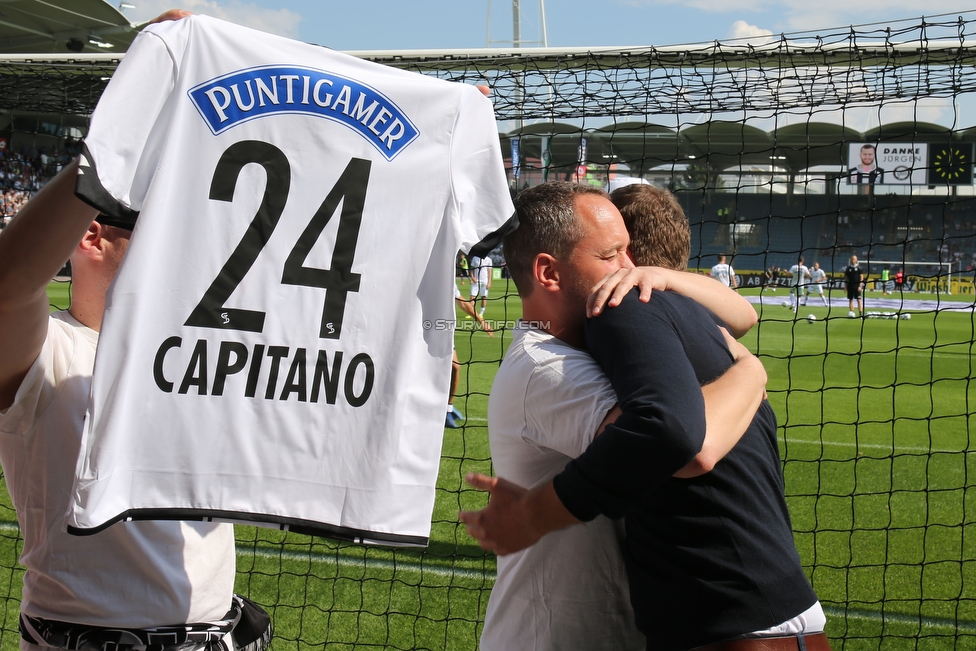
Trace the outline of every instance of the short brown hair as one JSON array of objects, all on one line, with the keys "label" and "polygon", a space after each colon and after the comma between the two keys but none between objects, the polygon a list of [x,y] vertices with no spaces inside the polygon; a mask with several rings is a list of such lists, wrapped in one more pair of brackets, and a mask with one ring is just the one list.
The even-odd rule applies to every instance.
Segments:
[{"label": "short brown hair", "polygon": [[576,215],[574,202],[577,196],[591,194],[608,197],[604,191],[593,186],[567,182],[550,182],[525,189],[516,196],[514,202],[519,225],[517,229],[505,237],[503,242],[506,264],[521,296],[529,296],[532,290],[532,266],[537,254],[546,253],[564,261],[570,256],[584,234]]},{"label": "short brown hair", "polygon": [[678,270],[686,270],[691,248],[690,229],[688,219],[674,195],[666,190],[647,184],[632,184],[616,189],[609,197],[621,213],[630,236],[630,250],[634,263],[640,266],[658,266]]}]

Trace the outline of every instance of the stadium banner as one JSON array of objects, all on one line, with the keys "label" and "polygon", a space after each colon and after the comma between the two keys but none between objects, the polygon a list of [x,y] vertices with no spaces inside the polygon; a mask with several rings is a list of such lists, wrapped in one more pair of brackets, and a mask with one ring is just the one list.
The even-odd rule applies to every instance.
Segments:
[{"label": "stadium banner", "polygon": [[[768,279],[763,272],[750,271],[743,273],[738,271],[735,275],[738,288],[771,287],[789,287],[790,278],[786,276]],[[709,269],[704,268],[699,270],[703,275],[709,275]]]},{"label": "stadium banner", "polygon": [[916,277],[909,276],[906,280],[906,290],[910,289],[914,291],[929,293],[950,293],[954,295],[974,295],[974,281],[972,276],[954,277],[951,280],[951,292],[946,278]]},{"label": "stadium banner", "polygon": [[[939,278],[912,276],[907,275],[902,291],[906,292],[941,293],[949,293],[949,285],[945,277]],[[764,273],[758,272],[736,273],[737,284],[738,288],[758,288],[762,287],[789,288],[789,276],[775,278],[771,280],[767,279]],[[968,275],[953,276],[951,280],[951,295],[976,295],[976,283],[970,271]],[[828,290],[845,291],[845,284],[843,276],[839,274],[833,276],[829,274],[823,287]],[[883,285],[881,279],[869,278],[867,288],[872,291],[882,291]],[[896,288],[893,280],[888,280],[887,285],[887,291],[894,292]],[[699,272],[708,275],[708,269],[699,269]]]},{"label": "stadium banner", "polygon": [[516,137],[511,140],[511,148],[512,170],[514,178],[516,181],[520,179],[521,165],[521,137]]},{"label": "stadium banner", "polygon": [[848,184],[892,185],[926,185],[928,181],[928,143],[870,143],[858,142],[848,144],[848,161],[846,176]]},{"label": "stadium banner", "polygon": [[588,141],[586,136],[581,136],[578,146],[577,159],[577,169],[576,171],[577,181],[581,181],[586,178],[587,170],[586,166],[588,150]]},{"label": "stadium banner", "polygon": [[543,177],[543,183],[548,182],[551,162],[550,136],[541,136],[541,157]]}]

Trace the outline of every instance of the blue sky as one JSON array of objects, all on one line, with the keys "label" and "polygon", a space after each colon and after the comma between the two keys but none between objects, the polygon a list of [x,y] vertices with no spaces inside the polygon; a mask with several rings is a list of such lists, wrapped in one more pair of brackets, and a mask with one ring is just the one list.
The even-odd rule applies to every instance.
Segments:
[{"label": "blue sky", "polygon": [[[544,0],[549,47],[646,46],[677,45],[803,31],[825,34],[831,28],[870,24],[892,25],[898,20],[910,19],[917,25],[922,3],[912,0]],[[136,7],[124,11],[132,22],[147,20],[175,6],[342,51],[359,50],[471,49],[485,47],[489,37],[489,0],[218,0],[125,0]],[[863,132],[881,124],[914,119],[952,126],[957,111],[948,99],[926,98],[911,103],[886,105],[883,110],[866,108],[848,109],[843,113],[818,113],[818,120],[844,123]],[[512,32],[512,0],[493,0],[490,5],[492,46],[511,47]],[[521,0],[523,18],[522,39],[529,42],[541,40],[540,0]],[[927,17],[976,10],[976,1],[927,0],[924,4]],[[968,95],[960,97],[959,111],[964,126],[976,125],[976,102]],[[779,116],[779,124],[791,122],[791,116]]]},{"label": "blue sky", "polygon": [[[636,46],[681,44],[773,33],[804,31],[917,17],[923,12],[932,15],[976,9],[976,2],[935,0],[799,0],[545,0],[548,42],[551,47],[597,46]],[[489,0],[370,0],[357,2],[330,0],[126,0],[137,7],[124,12],[133,21],[149,19],[174,5],[339,50],[474,48],[485,47],[489,34]],[[494,46],[510,45],[512,34],[512,0],[493,0],[490,4],[491,23],[490,36]],[[542,39],[538,0],[521,0],[523,17],[522,38],[528,42]]]}]

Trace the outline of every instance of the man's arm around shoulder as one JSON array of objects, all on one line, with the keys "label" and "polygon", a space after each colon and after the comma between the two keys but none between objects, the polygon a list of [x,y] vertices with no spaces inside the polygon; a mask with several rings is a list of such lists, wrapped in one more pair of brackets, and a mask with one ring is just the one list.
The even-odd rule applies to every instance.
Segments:
[{"label": "man's arm around shoulder", "polygon": [[[557,495],[576,518],[587,521],[599,514],[619,518],[643,493],[669,478],[691,461],[701,451],[706,431],[704,398],[694,369],[683,347],[676,319],[685,318],[677,305],[690,300],[667,292],[656,292],[648,303],[639,302],[635,294],[628,295],[621,305],[586,323],[586,341],[590,352],[606,374],[617,396],[622,415],[553,481]],[[701,327],[714,328],[710,317]]]}]

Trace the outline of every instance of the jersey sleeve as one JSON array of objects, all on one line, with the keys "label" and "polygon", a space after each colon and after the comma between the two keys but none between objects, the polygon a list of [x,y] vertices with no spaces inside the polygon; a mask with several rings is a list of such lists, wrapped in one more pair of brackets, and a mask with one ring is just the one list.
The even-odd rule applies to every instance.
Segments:
[{"label": "jersey sleeve", "polygon": [[668,310],[652,297],[650,304],[641,303],[632,292],[620,305],[589,321],[586,330],[586,341],[591,353],[609,378],[622,409],[622,415],[553,481],[557,494],[568,510],[580,520],[588,521],[601,514],[614,518],[623,516],[631,505],[649,490],[664,481],[689,462],[701,449],[705,434],[704,400],[696,373],[685,351],[675,322]]},{"label": "jersey sleeve", "polygon": [[152,146],[153,137],[160,138],[168,127],[163,120],[164,108],[175,84],[176,64],[165,41],[148,28],[136,38],[99,101],[92,118],[90,130],[85,140],[80,161],[76,192],[79,198],[113,218],[120,225],[132,224],[139,214],[161,150],[160,146]]},{"label": "jersey sleeve", "polygon": [[517,223],[505,173],[496,124],[490,101],[474,86],[462,85],[462,95],[451,145],[451,172],[453,197],[461,234],[461,249],[474,257],[485,257]]}]

